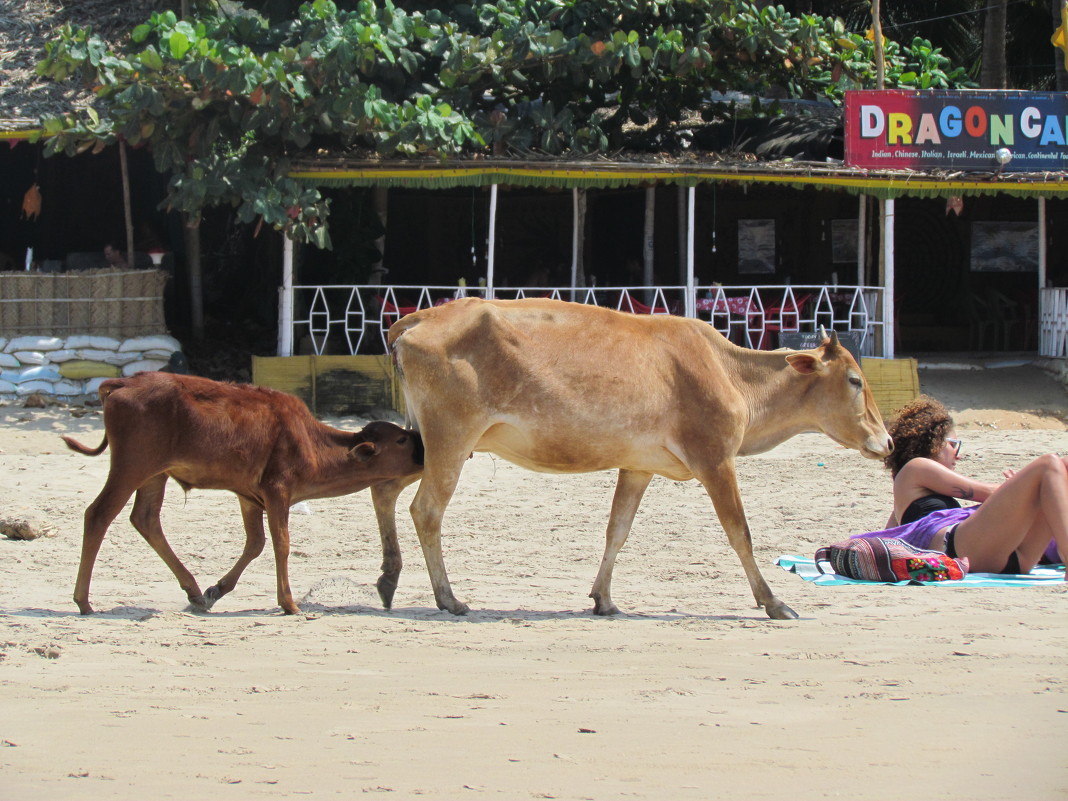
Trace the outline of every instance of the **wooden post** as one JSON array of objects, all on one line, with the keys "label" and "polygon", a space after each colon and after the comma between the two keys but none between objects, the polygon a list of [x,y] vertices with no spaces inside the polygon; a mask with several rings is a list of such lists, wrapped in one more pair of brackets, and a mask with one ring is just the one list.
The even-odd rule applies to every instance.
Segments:
[{"label": "wooden post", "polygon": [[279,300],[278,351],[278,356],[293,356],[293,320],[294,308],[293,287],[294,281],[293,258],[293,241],[286,235],[283,241],[283,280]]}]

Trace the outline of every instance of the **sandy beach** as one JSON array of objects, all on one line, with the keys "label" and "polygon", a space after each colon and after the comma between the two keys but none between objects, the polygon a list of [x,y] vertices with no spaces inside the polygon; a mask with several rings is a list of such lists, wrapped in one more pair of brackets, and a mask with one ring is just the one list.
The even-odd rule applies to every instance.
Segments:
[{"label": "sandy beach", "polygon": [[[739,460],[741,487],[761,569],[779,596],[801,615],[795,622],[771,621],[755,606],[741,569],[699,484],[654,479],[616,569],[612,595],[625,614],[595,618],[588,595],[601,555],[615,474],[560,477],[529,473],[485,454],[470,460],[445,520],[444,551],[454,590],[473,610],[463,618],[437,611],[407,508],[414,488],[403,495],[399,520],[405,565],[392,611],[382,611],[375,589],[381,555],[369,494],[314,502],[292,516],[291,580],[303,614],[284,617],[274,603],[274,564],[268,550],[209,614],[193,614],[170,571],[127,522],[127,511],[112,526],[97,562],[92,588],[95,616],[81,617],[72,599],[84,510],[105,482],[109,460],[70,453],[58,437],[66,432],[95,447],[103,431],[100,411],[62,406],[34,409],[0,405],[0,518],[27,517],[48,532],[31,542],[0,538],[0,799],[56,799],[370,797],[458,799],[1049,799],[1068,798],[1068,601],[1065,588],[816,587],[774,566],[779,554],[807,554],[848,534],[879,528],[887,518],[891,486],[886,469],[820,435],[804,434],[766,454]],[[989,481],[1047,451],[1068,452],[1068,405],[1063,387],[1032,366],[994,370],[924,370],[920,382],[956,413],[964,446],[961,471]],[[172,545],[205,588],[230,568],[243,543],[238,503],[228,492],[182,491],[171,483],[162,519]],[[356,430],[363,420],[334,420],[332,424]]]}]

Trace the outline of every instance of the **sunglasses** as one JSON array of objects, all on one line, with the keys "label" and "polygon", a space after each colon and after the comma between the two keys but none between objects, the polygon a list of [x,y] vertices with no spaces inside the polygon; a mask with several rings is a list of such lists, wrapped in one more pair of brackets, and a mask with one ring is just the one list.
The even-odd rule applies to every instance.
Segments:
[{"label": "sunglasses", "polygon": [[959,457],[961,449],[962,444],[962,440],[958,438],[946,438],[946,443],[955,449],[955,455]]}]

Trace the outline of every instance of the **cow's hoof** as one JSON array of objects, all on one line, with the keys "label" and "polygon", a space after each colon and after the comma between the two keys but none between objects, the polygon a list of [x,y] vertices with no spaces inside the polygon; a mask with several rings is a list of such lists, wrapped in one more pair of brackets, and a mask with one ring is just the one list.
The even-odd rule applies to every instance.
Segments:
[{"label": "cow's hoof", "polygon": [[798,619],[799,615],[783,602],[780,601],[776,603],[765,607],[768,617],[775,620],[793,620]]},{"label": "cow's hoof", "polygon": [[467,604],[457,601],[455,599],[447,603],[438,603],[438,608],[443,611],[447,611],[454,615],[466,615],[469,611],[469,607]]},{"label": "cow's hoof", "polygon": [[609,600],[605,600],[600,593],[595,592],[591,592],[588,597],[592,598],[594,602],[593,614],[601,616],[608,616],[620,614],[620,610]]},{"label": "cow's hoof", "polygon": [[207,599],[206,595],[189,595],[188,598],[190,605],[195,612],[206,612],[210,610],[211,606],[214,602]]},{"label": "cow's hoof", "polygon": [[383,573],[376,583],[377,590],[385,610],[390,610],[392,606],[392,602],[398,585],[398,576]]}]

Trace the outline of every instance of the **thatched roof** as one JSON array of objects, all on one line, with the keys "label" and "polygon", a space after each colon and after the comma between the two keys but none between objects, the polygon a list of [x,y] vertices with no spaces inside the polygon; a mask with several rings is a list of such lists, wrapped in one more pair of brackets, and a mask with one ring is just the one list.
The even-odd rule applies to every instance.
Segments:
[{"label": "thatched roof", "polygon": [[41,118],[61,114],[73,108],[84,107],[92,101],[92,94],[71,83],[58,84],[38,77],[35,72],[36,63],[44,57],[46,43],[54,39],[56,31],[66,23],[89,26],[109,40],[118,40],[138,22],[146,20],[153,10],[172,5],[164,0],[0,0],[0,130],[16,130],[37,127]]}]

